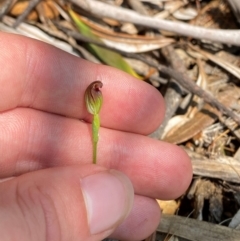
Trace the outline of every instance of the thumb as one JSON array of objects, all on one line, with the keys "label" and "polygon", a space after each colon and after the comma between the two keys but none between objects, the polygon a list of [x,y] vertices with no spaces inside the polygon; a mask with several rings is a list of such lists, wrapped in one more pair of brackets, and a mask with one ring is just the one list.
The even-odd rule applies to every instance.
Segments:
[{"label": "thumb", "polygon": [[134,194],[132,185],[127,177],[123,174],[114,170],[107,170],[96,165],[87,165],[85,166],[76,166],[53,168],[32,172],[0,183],[0,226],[1,240],[48,241],[68,241],[81,240],[88,241],[101,240],[110,235],[119,224],[126,218],[132,207]]}]

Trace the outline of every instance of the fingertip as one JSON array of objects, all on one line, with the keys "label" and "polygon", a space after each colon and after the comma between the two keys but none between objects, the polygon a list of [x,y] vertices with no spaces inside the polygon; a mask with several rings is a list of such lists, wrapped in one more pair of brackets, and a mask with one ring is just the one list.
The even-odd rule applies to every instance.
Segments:
[{"label": "fingertip", "polygon": [[167,162],[162,165],[162,175],[163,176],[159,177],[162,184],[164,188],[164,192],[161,194],[163,194],[161,198],[164,199],[173,199],[177,198],[183,194],[186,191],[190,184],[192,179],[192,166],[190,158],[184,150],[184,149],[176,145],[168,143],[163,143],[166,147],[165,151],[162,152],[166,161]]}]

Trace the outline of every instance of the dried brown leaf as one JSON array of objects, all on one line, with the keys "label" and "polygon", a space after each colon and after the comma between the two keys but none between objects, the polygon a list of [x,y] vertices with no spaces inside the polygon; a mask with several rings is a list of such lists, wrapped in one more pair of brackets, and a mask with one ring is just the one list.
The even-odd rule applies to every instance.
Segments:
[{"label": "dried brown leaf", "polygon": [[[210,125],[215,121],[220,113],[219,111],[207,104],[205,104],[202,110],[196,113],[195,116],[188,121],[183,125],[177,129],[174,133],[168,134],[163,138],[163,140],[171,143],[178,144],[186,141],[190,139],[197,134]],[[226,106],[230,106],[235,102],[238,97],[238,91],[235,90],[235,88],[231,88],[219,93],[217,97],[221,103],[222,103]],[[231,98],[228,97],[231,96]]]},{"label": "dried brown leaf", "polygon": [[173,39],[160,36],[158,37],[154,37],[138,35],[131,35],[122,33],[118,33],[100,25],[84,17],[81,17],[81,19],[84,23],[90,27],[92,32],[102,40],[107,46],[116,48],[117,49],[127,52],[136,53],[149,51],[161,48],[166,46],[174,42],[174,40]]}]

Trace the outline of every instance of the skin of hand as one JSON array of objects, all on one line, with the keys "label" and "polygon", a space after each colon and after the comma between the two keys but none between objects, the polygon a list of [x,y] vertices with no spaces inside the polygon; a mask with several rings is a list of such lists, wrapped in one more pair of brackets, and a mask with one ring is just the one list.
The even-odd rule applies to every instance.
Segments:
[{"label": "skin of hand", "polygon": [[[192,169],[190,160],[187,155],[181,148],[171,144],[151,139],[147,135],[154,131],[164,118],[164,100],[155,88],[120,71],[110,67],[94,64],[71,55],[45,43],[21,36],[0,32],[0,64],[1,68],[0,79],[0,184],[0,226],[1,240],[67,241],[71,240],[98,241],[108,236],[123,240],[142,240],[152,233],[159,223],[161,215],[156,199],[174,199],[181,195],[188,187],[192,177]],[[104,100],[100,114],[101,122],[99,136],[97,165],[92,164],[91,120],[92,116],[87,112],[84,101],[84,93],[88,85],[95,80],[101,80],[105,86],[102,90]]]}]

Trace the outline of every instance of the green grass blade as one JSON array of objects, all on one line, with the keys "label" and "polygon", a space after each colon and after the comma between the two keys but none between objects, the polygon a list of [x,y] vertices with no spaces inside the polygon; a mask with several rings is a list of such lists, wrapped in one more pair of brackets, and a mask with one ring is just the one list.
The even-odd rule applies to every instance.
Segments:
[{"label": "green grass blade", "polygon": [[[107,49],[93,44],[87,44],[88,46],[102,62],[106,64],[122,70],[132,75],[137,78],[142,79],[123,58],[121,55],[116,52]],[[80,33],[87,37],[91,38],[100,42],[101,42],[101,39],[93,34],[91,30],[88,26],[83,23],[76,13],[69,9],[69,13],[73,20],[76,26]]]}]

